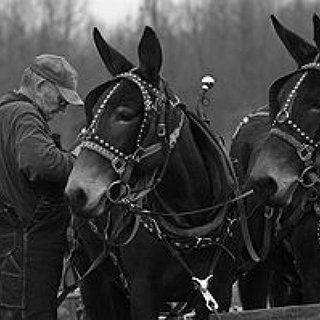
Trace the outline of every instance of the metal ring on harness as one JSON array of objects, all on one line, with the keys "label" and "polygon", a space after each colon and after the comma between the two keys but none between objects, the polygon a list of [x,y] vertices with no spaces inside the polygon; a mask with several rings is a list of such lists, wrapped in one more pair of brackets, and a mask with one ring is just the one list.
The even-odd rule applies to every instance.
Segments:
[{"label": "metal ring on harness", "polygon": [[272,207],[266,206],[265,209],[264,213],[264,217],[267,219],[271,219],[273,216],[274,212],[274,208]]},{"label": "metal ring on harness", "polygon": [[303,187],[308,188],[310,188],[314,186],[316,182],[316,178],[315,180],[313,177],[314,172],[311,170],[315,168],[312,166],[307,166],[302,172],[299,178],[299,181]]},{"label": "metal ring on harness", "polygon": [[[109,201],[116,204],[120,202],[120,201],[128,196],[131,192],[131,187],[126,183],[120,180],[115,180],[117,181],[113,181],[109,186],[106,192],[106,195]],[[115,197],[113,194],[117,194],[119,195]]]},{"label": "metal ring on harness", "polygon": [[286,109],[282,109],[284,110],[280,110],[276,117],[277,122],[281,124],[285,122],[289,119],[290,116],[288,110]]}]

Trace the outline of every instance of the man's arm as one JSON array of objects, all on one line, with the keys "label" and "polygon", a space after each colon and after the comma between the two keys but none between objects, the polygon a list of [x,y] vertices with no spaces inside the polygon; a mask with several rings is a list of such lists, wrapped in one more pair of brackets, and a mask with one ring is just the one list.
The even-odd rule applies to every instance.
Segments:
[{"label": "man's arm", "polygon": [[19,168],[26,176],[30,181],[34,182],[39,181],[66,182],[73,165],[74,157],[69,153],[61,150],[57,146],[50,135],[46,126],[40,115],[32,112],[27,112],[19,116],[16,126],[16,146],[15,146]]}]

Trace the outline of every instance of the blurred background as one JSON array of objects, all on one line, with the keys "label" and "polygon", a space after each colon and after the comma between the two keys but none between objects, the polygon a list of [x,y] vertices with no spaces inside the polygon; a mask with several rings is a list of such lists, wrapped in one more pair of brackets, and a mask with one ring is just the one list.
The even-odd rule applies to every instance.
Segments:
[{"label": "blurred background", "polygon": [[[275,79],[295,68],[295,64],[275,34],[269,18],[271,13],[275,14],[283,24],[308,40],[312,42],[313,31],[312,16],[314,12],[320,14],[320,0],[149,0],[37,0],[0,0],[0,93],[17,88],[23,70],[32,60],[34,56],[43,53],[51,53],[63,55],[75,66],[79,73],[79,91],[83,98],[94,87],[110,77],[98,55],[92,40],[92,27],[97,26],[108,41],[133,61],[137,63],[136,48],[145,24],[153,26],[159,36],[164,52],[164,62],[163,75],[180,97],[190,108],[194,108],[203,74],[212,74],[218,81],[211,93],[211,105],[208,111],[214,130],[223,136],[228,146],[234,129],[245,114],[267,103],[268,95],[268,88]],[[55,131],[61,134],[63,145],[68,149],[84,122],[84,111],[72,106],[65,117],[61,117],[52,124]]]}]

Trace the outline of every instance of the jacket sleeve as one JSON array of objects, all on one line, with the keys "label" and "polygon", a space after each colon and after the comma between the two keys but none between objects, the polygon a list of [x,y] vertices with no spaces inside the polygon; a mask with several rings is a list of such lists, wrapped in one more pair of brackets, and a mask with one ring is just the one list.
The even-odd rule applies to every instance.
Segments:
[{"label": "jacket sleeve", "polygon": [[40,115],[32,112],[27,112],[20,115],[16,122],[16,134],[15,147],[19,170],[22,171],[29,181],[34,182],[51,182],[66,183],[68,176],[71,171],[75,157],[71,153],[65,152],[58,148],[52,137],[47,125]]}]

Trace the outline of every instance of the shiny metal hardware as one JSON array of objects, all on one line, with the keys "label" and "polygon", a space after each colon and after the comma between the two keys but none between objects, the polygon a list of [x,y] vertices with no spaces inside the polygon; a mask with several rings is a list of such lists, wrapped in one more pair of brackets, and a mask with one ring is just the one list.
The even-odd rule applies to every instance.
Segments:
[{"label": "shiny metal hardware", "polygon": [[[126,183],[120,180],[117,180],[110,183],[106,192],[106,196],[110,202],[117,204],[121,202],[127,197],[131,194],[131,187]],[[113,193],[118,194],[116,197],[112,195],[114,194]]]},{"label": "shiny metal hardware", "polygon": [[276,121],[281,124],[285,122],[289,119],[289,113],[287,109],[282,109],[284,110],[280,110],[276,117]]},{"label": "shiny metal hardware", "polygon": [[208,310],[213,312],[219,309],[217,308],[219,307],[217,302],[211,294],[208,288],[209,286],[209,282],[213,275],[209,275],[208,277],[204,279],[200,279],[196,277],[192,276],[192,281],[194,282],[196,289],[198,289],[202,295],[205,301]]}]

